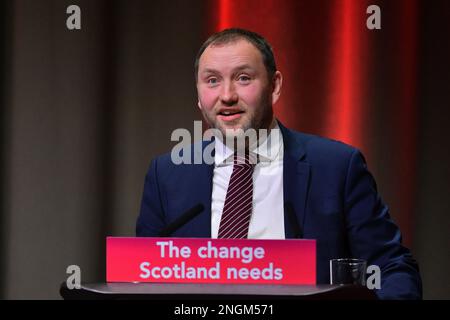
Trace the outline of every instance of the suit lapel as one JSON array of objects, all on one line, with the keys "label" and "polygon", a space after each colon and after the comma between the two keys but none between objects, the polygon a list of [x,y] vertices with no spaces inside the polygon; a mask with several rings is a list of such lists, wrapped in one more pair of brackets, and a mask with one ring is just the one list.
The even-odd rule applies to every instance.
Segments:
[{"label": "suit lapel", "polygon": [[196,169],[194,179],[196,182],[193,190],[197,195],[199,202],[203,204],[205,208],[205,212],[199,215],[196,224],[195,231],[196,229],[195,235],[191,236],[210,238],[211,236],[211,205],[213,176],[214,164],[205,163],[203,156],[203,152],[208,145],[214,142],[208,141],[203,141],[202,148],[198,150],[194,150],[194,152],[202,152],[201,158],[198,159],[203,159],[201,164],[197,164],[193,165]]},{"label": "suit lapel", "polygon": [[[279,123],[280,128],[283,136],[284,151],[283,162],[283,191],[284,203],[290,203],[296,217],[301,230],[303,230],[306,206],[307,194],[309,186],[310,166],[305,159],[305,150],[303,145],[299,139],[296,139],[295,133],[286,128]],[[284,217],[285,227],[285,238],[294,238],[294,229],[285,209]]]}]

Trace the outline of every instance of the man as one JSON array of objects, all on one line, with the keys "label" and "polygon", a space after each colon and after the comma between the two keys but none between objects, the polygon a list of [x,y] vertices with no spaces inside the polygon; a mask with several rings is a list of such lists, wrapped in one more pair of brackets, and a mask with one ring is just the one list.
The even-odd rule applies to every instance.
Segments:
[{"label": "man", "polygon": [[[199,50],[195,65],[195,72],[198,95],[198,105],[206,122],[220,133],[213,142],[202,142],[203,150],[212,143],[214,148],[214,164],[174,164],[168,153],[153,160],[146,178],[141,209],[136,228],[137,236],[157,236],[171,223],[197,204],[204,204],[204,211],[175,229],[171,235],[177,237],[248,238],[282,239],[299,237],[317,240],[317,283],[329,283],[329,259],[354,257],[364,259],[370,264],[381,267],[381,289],[376,291],[380,298],[401,298],[418,299],[422,296],[421,281],[417,265],[408,249],[402,246],[400,231],[390,218],[388,209],[377,193],[375,181],[367,169],[364,158],[358,150],[342,143],[289,130],[274,118],[272,106],[279,100],[282,84],[282,75],[277,69],[270,45],[260,35],[241,29],[227,29],[210,37]],[[258,139],[256,144],[246,143],[238,162],[237,149],[230,143],[250,129],[269,131],[267,139]]]}]

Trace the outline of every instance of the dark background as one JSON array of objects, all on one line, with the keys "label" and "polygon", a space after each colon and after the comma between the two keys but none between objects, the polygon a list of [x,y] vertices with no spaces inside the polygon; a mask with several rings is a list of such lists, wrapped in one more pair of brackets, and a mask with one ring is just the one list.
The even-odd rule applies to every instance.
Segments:
[{"label": "dark background", "polygon": [[[193,121],[201,119],[196,103],[193,63],[198,48],[211,32],[230,26],[246,27],[263,34],[273,44],[278,64],[285,80],[281,102],[275,107],[276,116],[286,125],[298,130],[326,136],[355,145],[363,151],[383,197],[390,207],[393,218],[400,225],[405,241],[419,262],[424,284],[424,298],[450,300],[450,154],[449,150],[450,88],[450,2],[402,0],[388,1],[330,0],[312,1],[240,1],[220,0],[208,1],[6,0],[0,2],[0,69],[1,136],[0,287],[2,298],[59,298],[58,289],[67,276],[65,272],[68,265],[75,264],[81,266],[83,282],[105,281],[105,236],[133,236],[145,174],[152,157],[171,150],[170,133],[177,128],[193,129]],[[81,7],[82,30],[70,32],[66,27],[66,7],[75,3]],[[372,3],[381,7],[382,29],[371,31],[365,27],[366,9]]]}]

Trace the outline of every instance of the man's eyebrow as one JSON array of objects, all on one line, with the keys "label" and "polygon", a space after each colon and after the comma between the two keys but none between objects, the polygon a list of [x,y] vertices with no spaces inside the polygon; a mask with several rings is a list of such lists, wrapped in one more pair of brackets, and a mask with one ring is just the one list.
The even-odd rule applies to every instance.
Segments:
[{"label": "man's eyebrow", "polygon": [[[246,64],[242,65],[241,65],[233,69],[233,73],[235,73],[243,70],[250,69],[248,70],[253,70],[253,69],[250,65]],[[218,70],[210,68],[206,68],[201,71],[201,74],[211,74],[220,73]]]},{"label": "man's eyebrow", "polygon": [[214,73],[218,73],[218,71],[214,69],[209,68],[205,68],[201,73],[203,74]]},{"label": "man's eyebrow", "polygon": [[253,69],[250,65],[246,64],[239,66],[234,69],[234,71],[239,71],[247,69],[253,70]]}]

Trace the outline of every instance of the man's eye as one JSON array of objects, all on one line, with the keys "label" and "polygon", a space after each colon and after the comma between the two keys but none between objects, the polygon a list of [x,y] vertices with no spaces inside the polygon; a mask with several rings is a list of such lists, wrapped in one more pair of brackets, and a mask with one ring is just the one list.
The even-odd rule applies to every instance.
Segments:
[{"label": "man's eye", "polygon": [[245,75],[242,75],[238,77],[238,80],[241,82],[246,82],[250,81],[250,77]]},{"label": "man's eye", "polygon": [[207,78],[207,83],[212,85],[217,84],[218,81],[217,78],[209,78],[208,80]]}]

